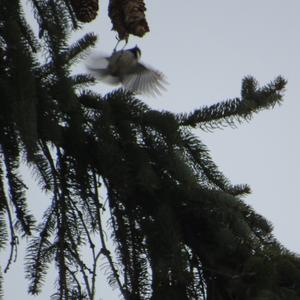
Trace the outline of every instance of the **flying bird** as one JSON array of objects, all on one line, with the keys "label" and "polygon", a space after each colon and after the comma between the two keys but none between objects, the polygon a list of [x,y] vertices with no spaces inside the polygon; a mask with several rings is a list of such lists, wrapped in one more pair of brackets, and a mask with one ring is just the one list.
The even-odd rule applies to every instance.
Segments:
[{"label": "flying bird", "polygon": [[111,56],[101,56],[95,57],[86,65],[91,74],[97,79],[112,85],[116,85],[121,84],[125,89],[138,94],[148,94],[157,95],[163,90],[165,90],[165,86],[167,83],[164,74],[140,62],[141,51],[137,46],[133,48],[125,50],[114,51]]}]

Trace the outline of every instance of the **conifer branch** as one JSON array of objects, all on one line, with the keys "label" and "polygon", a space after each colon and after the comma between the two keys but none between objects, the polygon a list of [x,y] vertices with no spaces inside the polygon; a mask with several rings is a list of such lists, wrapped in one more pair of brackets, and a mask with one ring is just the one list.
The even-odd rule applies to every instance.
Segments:
[{"label": "conifer branch", "polygon": [[70,3],[70,0],[65,0],[66,5],[71,18],[72,23],[74,31],[75,30],[81,27],[78,26],[78,23],[76,19],[76,17],[73,11],[72,7]]},{"label": "conifer branch", "polygon": [[13,260],[14,254],[15,254],[14,262],[17,258],[18,236],[16,234],[14,229],[12,217],[8,203],[6,201],[6,210],[8,218],[10,237],[10,252],[9,257],[7,261],[6,267],[4,269],[4,273],[8,272],[8,271]]},{"label": "conifer branch", "polygon": [[[67,170],[65,158],[60,149],[57,147],[57,160],[59,172],[59,187],[58,196],[56,200],[57,202],[56,220],[57,226],[57,254],[56,260],[58,267],[58,272],[59,294],[61,299],[68,299],[69,293],[69,284],[67,273],[67,266],[68,264],[66,260],[67,259],[68,237],[70,240],[71,235],[68,236],[69,227],[67,213],[68,209],[67,200],[69,194],[66,179],[67,181]],[[74,250],[76,251],[76,247]]]},{"label": "conifer branch", "polygon": [[[83,276],[84,280],[90,299],[94,299],[95,295],[95,287],[96,273],[97,263],[101,253],[101,251],[100,251],[96,254],[94,241],[93,242],[85,221],[81,212],[76,205],[72,199],[70,197],[70,200],[72,204],[75,209],[83,227],[86,235],[88,239],[90,248],[92,252],[93,260],[93,266],[91,271],[89,268],[89,272],[91,275],[91,285],[85,272],[85,268],[83,268],[83,263],[80,258],[80,254],[75,250],[74,252],[74,256],[79,263],[81,272]],[[73,250],[77,248],[76,247],[72,237],[70,236],[73,246]]]},{"label": "conifer branch", "polygon": [[[17,223],[28,236],[34,228],[38,234],[29,241],[26,259],[26,276],[29,280],[29,294],[40,294],[50,263],[56,263],[58,288],[52,299],[96,299],[96,273],[100,257],[104,256],[109,284],[117,286],[124,299],[197,299],[206,300],[262,298],[295,299],[300,298],[300,263],[298,258],[285,250],[272,236],[272,225],[237,198],[251,191],[247,185],[232,185],[213,162],[206,147],[189,131],[193,126],[209,130],[237,124],[251,119],[254,113],[280,103],[286,82],[281,76],[261,89],[252,77],[243,78],[241,97],[198,109],[189,114],[179,114],[151,109],[131,93],[119,89],[103,97],[84,88],[94,82],[88,75],[70,75],[71,69],[96,42],[95,34],[87,34],[70,46],[67,39],[77,25],[76,17],[82,17],[83,8],[67,0],[31,0],[42,40],[38,42],[24,17],[19,1],[5,0],[0,7],[1,22],[0,31],[0,87],[2,94],[0,117],[0,150],[7,177],[6,182],[0,169],[0,241],[4,243],[10,239],[11,246],[5,273],[16,256],[17,238],[11,208],[15,208]],[[25,191],[26,187],[19,175],[20,152],[26,154],[25,159],[33,169],[42,187],[52,194],[51,202],[39,225],[35,226],[32,216],[28,213]],[[135,23],[136,11],[144,15],[143,1],[131,0],[120,10],[116,5],[110,7],[116,26]],[[110,212],[110,226],[116,245],[117,265],[107,243],[102,214],[104,207],[99,192],[98,178],[103,178]],[[92,263],[87,263],[81,253],[82,247],[90,248]],[[97,0],[91,0],[88,13],[85,17],[94,17]],[[40,63],[35,52],[42,50],[44,62]],[[123,35],[140,28],[132,26]],[[10,193],[11,203],[6,198],[6,187]],[[95,243],[95,234],[99,238],[99,243]]]},{"label": "conifer branch", "polygon": [[[92,290],[91,290],[89,281],[88,276],[86,272],[87,271],[91,274],[92,272],[86,265],[82,259],[80,254],[77,250],[77,249],[76,245],[71,236],[70,235],[70,239],[72,246],[73,247],[68,247],[68,250],[77,263],[79,267],[81,273],[90,299],[93,299],[94,295],[92,294]],[[75,249],[74,247],[75,245]]]},{"label": "conifer branch", "polygon": [[[75,43],[71,45],[67,49],[63,49],[57,56],[57,59],[60,63],[60,65],[66,67],[74,64],[81,59],[85,57],[88,50],[88,48],[92,47],[96,42],[97,38],[93,33],[88,33],[85,35]],[[56,66],[56,61],[52,60],[37,68],[36,72],[38,73],[41,78],[45,77],[52,74],[55,70]]]},{"label": "conifer branch", "polygon": [[27,42],[30,46],[33,52],[33,53],[37,53],[40,48],[40,47],[39,43],[30,27],[25,18],[23,10],[20,13],[19,17],[18,24],[20,28],[21,33],[24,37]]},{"label": "conifer branch", "polygon": [[212,160],[206,147],[196,138],[189,132],[184,131],[181,133],[182,137],[182,142],[184,146],[187,150],[199,171],[199,173],[207,177],[208,182],[212,183],[216,186],[222,190],[227,192],[235,196],[246,194],[250,194],[250,189],[247,185],[233,186],[229,183],[228,179],[219,171],[217,167]]},{"label": "conifer branch", "polygon": [[101,213],[101,207],[99,201],[97,182],[95,170],[92,170],[93,174],[94,197],[94,202],[96,209],[96,214],[97,222],[99,229],[99,236],[101,241],[102,247],[101,252],[106,258],[107,259],[111,269],[113,273],[113,275],[123,296],[126,300],[128,299],[127,293],[122,284],[120,280],[120,277],[118,272],[116,268],[110,253],[106,245],[104,233],[102,226]]},{"label": "conifer branch", "polygon": [[[81,285],[77,277],[76,276],[76,275],[78,271],[76,270],[77,271],[72,271],[68,265],[66,267],[68,272],[71,276],[76,285],[77,291],[78,291],[76,297],[77,295],[78,299],[82,299],[83,298],[83,294],[82,290]],[[73,296],[73,291],[72,294]]]},{"label": "conifer branch", "polygon": [[0,267],[0,300],[3,300],[3,294],[4,296],[3,292],[4,293],[2,284],[3,282],[3,278],[1,266]]},{"label": "conifer branch", "polygon": [[[5,249],[8,238],[8,235],[6,223],[6,213],[10,213],[7,199],[6,194],[4,187],[3,176],[3,168],[1,160],[0,163],[0,234],[0,250]],[[13,229],[11,217],[9,215],[8,217],[8,225],[10,229]]]},{"label": "conifer branch", "polygon": [[15,209],[15,213],[23,231],[27,235],[31,235],[31,231],[34,224],[33,216],[27,213],[26,197],[25,197],[23,181],[18,177],[17,173],[18,163],[16,159],[17,153],[13,153],[18,149],[14,149],[15,145],[10,145],[8,148],[7,145],[2,145],[2,149],[4,153],[4,161],[6,169],[8,182],[9,186],[10,198],[13,204]]},{"label": "conifer branch", "polygon": [[242,84],[242,98],[237,98],[218,103],[208,107],[206,106],[189,114],[178,114],[177,117],[178,121],[182,126],[199,127],[202,129],[212,130],[226,126],[236,127],[236,123],[240,123],[244,120],[248,121],[252,118],[253,114],[258,112],[263,109],[271,108],[276,104],[280,104],[282,101],[282,93],[286,84],[286,80],[279,76],[272,82],[262,88],[258,88],[256,80],[251,77],[244,78]]}]

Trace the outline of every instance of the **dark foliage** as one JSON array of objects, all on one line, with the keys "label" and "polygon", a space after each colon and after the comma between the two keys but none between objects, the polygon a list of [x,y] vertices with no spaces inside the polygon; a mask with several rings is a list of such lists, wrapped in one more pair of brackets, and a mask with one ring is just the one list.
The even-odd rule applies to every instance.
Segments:
[{"label": "dark foliage", "polygon": [[[25,20],[18,0],[1,0],[0,5],[0,107],[0,149],[1,153],[0,176],[0,250],[10,241],[10,256],[4,270],[7,271],[14,257],[19,233],[29,240],[26,259],[26,275],[29,281],[29,293],[37,295],[41,292],[49,266],[54,263],[57,268],[57,290],[52,299],[96,299],[96,279],[99,263],[102,258],[109,283],[119,289],[123,298],[132,300],[199,299],[208,300],[261,299],[300,299],[300,259],[281,246],[273,237],[271,225],[240,199],[251,191],[247,185],[232,185],[213,162],[206,147],[191,132],[191,128],[198,126],[208,130],[249,120],[253,114],[281,102],[286,81],[280,77],[260,89],[252,77],[243,78],[241,97],[198,109],[189,114],[177,114],[153,110],[131,94],[119,89],[103,97],[84,88],[93,81],[86,75],[70,75],[70,68],[96,40],[94,35],[88,34],[74,44],[68,46],[67,39],[75,24],[67,0],[31,0],[40,31],[41,42],[37,40]],[[21,156],[36,173],[40,187],[49,194],[49,205],[38,225],[27,204],[26,187],[19,173]],[[113,235],[116,255],[112,255],[106,243],[103,221],[104,209],[110,216],[109,227]],[[87,262],[81,254],[84,247],[89,248],[92,258]],[[107,190],[107,206],[98,193]],[[47,58],[41,60],[41,53]]]}]

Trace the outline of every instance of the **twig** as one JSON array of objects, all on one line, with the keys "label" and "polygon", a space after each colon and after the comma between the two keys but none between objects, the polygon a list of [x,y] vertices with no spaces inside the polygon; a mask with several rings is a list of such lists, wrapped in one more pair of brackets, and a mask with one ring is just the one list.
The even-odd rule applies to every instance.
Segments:
[{"label": "twig", "polygon": [[9,222],[10,234],[11,238],[10,247],[10,253],[6,266],[4,270],[4,273],[7,273],[13,260],[13,256],[15,252],[15,257],[14,262],[16,261],[17,257],[17,250],[18,238],[16,234],[15,233],[13,225],[12,216],[10,211],[9,206],[6,200],[7,199],[4,199]]},{"label": "twig", "polygon": [[93,169],[93,173],[94,193],[94,199],[95,205],[97,208],[96,212],[99,229],[99,234],[102,245],[102,247],[101,252],[104,254],[108,261],[111,269],[118,285],[121,292],[124,298],[124,299],[128,299],[126,291],[124,289],[120,280],[118,272],[114,265],[114,263],[111,257],[110,252],[107,247],[106,245],[102,224],[100,210],[101,209],[99,201],[99,196],[97,186],[97,180],[95,171]]}]

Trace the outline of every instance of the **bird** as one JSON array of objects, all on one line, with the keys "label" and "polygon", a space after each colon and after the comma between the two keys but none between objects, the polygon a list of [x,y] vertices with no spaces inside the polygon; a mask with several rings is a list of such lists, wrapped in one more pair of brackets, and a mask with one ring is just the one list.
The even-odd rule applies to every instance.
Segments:
[{"label": "bird", "polygon": [[140,62],[141,52],[140,47],[134,46],[136,47],[125,50],[114,51],[110,56],[99,55],[90,60],[90,61],[86,66],[91,75],[97,79],[112,85],[116,85],[121,84],[125,90],[138,94],[148,94],[157,95],[161,94],[161,91],[166,89],[165,86],[167,82],[163,73],[150,67]]}]

